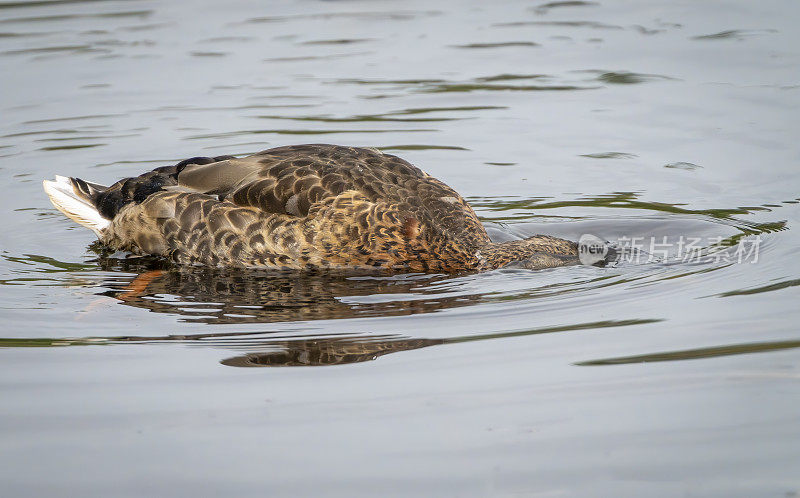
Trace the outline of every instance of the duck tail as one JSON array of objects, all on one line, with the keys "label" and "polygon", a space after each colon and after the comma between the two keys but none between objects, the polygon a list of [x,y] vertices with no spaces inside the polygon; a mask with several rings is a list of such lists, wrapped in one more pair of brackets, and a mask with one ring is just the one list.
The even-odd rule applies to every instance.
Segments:
[{"label": "duck tail", "polygon": [[44,190],[55,207],[69,218],[81,225],[94,231],[100,237],[104,229],[109,226],[110,220],[102,216],[96,205],[96,201],[101,193],[105,191],[106,187],[81,180],[76,178],[56,176],[54,181],[44,180],[43,185]]}]

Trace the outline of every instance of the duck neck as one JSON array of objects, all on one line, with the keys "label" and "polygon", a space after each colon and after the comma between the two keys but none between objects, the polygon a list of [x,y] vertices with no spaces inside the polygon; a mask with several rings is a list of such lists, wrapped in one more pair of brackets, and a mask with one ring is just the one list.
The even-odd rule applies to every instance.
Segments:
[{"label": "duck neck", "polygon": [[535,269],[569,265],[579,263],[577,244],[571,241],[543,235],[537,235],[526,239],[495,243],[490,243],[480,249],[481,269],[492,269],[510,266],[515,267]]}]

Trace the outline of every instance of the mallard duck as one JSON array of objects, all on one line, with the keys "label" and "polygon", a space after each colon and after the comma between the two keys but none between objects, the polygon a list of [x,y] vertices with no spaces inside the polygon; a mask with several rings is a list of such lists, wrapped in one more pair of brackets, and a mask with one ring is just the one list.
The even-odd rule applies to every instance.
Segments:
[{"label": "mallard duck", "polygon": [[579,263],[578,248],[574,242],[544,235],[494,244],[471,207],[455,190],[402,159],[375,149],[316,144],[278,147],[241,158],[231,156],[195,157],[130,178],[125,178],[108,187],[78,179],[56,176],[56,181],[43,181],[44,189],[54,206],[74,221],[94,231],[102,244],[112,249],[165,257],[179,264],[287,269],[310,269],[378,270],[449,273],[493,269],[509,266],[537,269]]}]

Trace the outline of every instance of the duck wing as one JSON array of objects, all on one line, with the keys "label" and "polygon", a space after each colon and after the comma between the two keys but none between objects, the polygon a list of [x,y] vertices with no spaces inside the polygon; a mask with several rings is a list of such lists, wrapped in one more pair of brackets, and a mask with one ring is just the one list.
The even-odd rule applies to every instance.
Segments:
[{"label": "duck wing", "polygon": [[266,213],[305,217],[329,210],[339,196],[356,197],[364,201],[381,205],[398,213],[404,219],[438,233],[443,237],[464,244],[478,246],[489,242],[488,235],[472,209],[456,191],[401,158],[374,149],[320,144],[311,144],[274,148],[243,158],[235,158],[208,164],[186,166],[177,176],[177,187],[203,193],[218,195],[220,199],[244,207],[256,208]]},{"label": "duck wing", "polygon": [[[177,176],[177,188],[213,195],[243,207],[254,207],[268,213],[307,216],[314,206],[326,199],[336,197],[346,191],[354,191],[370,201],[397,201],[419,196],[418,187],[432,177],[400,158],[369,149],[318,144],[281,147],[271,149],[243,158],[234,158],[207,164],[191,164],[182,169]],[[449,195],[458,195],[453,192],[443,192]]]}]

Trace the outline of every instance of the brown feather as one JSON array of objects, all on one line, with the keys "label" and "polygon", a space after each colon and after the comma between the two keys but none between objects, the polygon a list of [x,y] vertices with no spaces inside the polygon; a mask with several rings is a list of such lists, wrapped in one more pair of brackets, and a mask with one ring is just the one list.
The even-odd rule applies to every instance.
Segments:
[{"label": "brown feather", "polygon": [[453,189],[400,158],[372,149],[326,145],[299,145],[271,149],[243,158],[192,158],[173,167],[158,168],[137,178],[122,180],[97,197],[114,218],[100,240],[113,248],[165,256],[183,264],[302,269],[341,268],[436,272],[453,272],[501,267],[513,261],[529,261],[528,267],[547,267],[578,263],[575,243],[545,236],[494,245],[470,205]]}]

